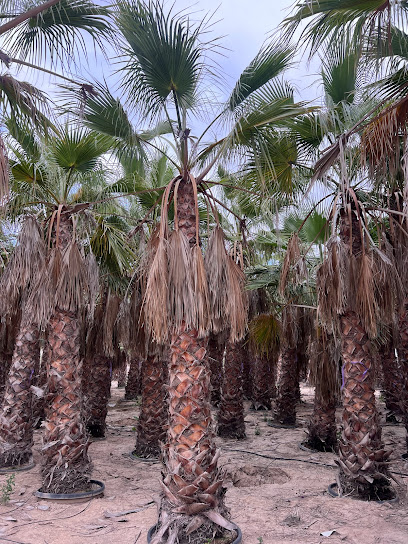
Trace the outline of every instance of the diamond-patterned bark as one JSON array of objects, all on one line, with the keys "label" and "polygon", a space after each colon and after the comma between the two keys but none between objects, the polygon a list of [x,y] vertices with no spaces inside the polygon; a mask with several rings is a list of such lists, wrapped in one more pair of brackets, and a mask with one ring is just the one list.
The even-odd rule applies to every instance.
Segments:
[{"label": "diamond-patterned bark", "polygon": [[349,311],[341,317],[343,371],[343,396],[342,435],[339,447],[340,453],[339,464],[341,469],[340,480],[344,492],[368,498],[388,486],[386,461],[391,452],[386,452],[382,444],[381,433],[375,399],[373,377],[373,360],[370,348],[370,342],[355,312]]},{"label": "diamond-patterned bark", "polygon": [[39,330],[35,325],[24,323],[21,327],[16,339],[12,362],[6,383],[5,391],[0,412],[0,466],[17,466],[29,463],[32,458],[33,431],[32,408],[32,392],[30,388],[35,369],[39,360]]},{"label": "diamond-patterned bark", "polygon": [[254,357],[253,370],[252,397],[252,408],[258,410],[270,410],[272,406],[271,403],[271,387],[270,383],[273,378],[271,370],[271,363],[269,357],[266,355],[257,355]]},{"label": "diamond-patterned bark", "polygon": [[48,341],[50,345],[51,353],[48,369],[48,392],[46,406],[46,413],[47,417],[43,439],[42,456],[42,491],[56,493],[73,492],[89,488],[89,478],[87,473],[90,469],[90,463],[87,452],[89,444],[83,420],[81,407],[82,401],[81,380],[82,362],[79,356],[79,326],[77,316],[73,313],[57,309],[50,321]]},{"label": "diamond-patterned bark", "polygon": [[298,394],[297,390],[299,381],[298,374],[297,349],[283,348],[281,355],[281,366],[279,384],[275,412],[275,418],[279,423],[292,426],[296,424],[296,405],[298,401]]},{"label": "diamond-patterned bark", "polygon": [[146,458],[154,457],[158,457],[160,453],[160,443],[164,441],[166,436],[168,414],[167,397],[166,393],[167,371],[168,362],[156,353],[148,356],[144,363],[143,376],[142,399],[141,408],[137,428],[137,439],[134,452],[135,455]]},{"label": "diamond-patterned bark", "polygon": [[221,399],[217,419],[217,434],[222,437],[234,438],[239,439],[245,438],[244,407],[243,403],[242,372],[242,367],[244,356],[244,340],[236,343],[228,342],[226,352],[224,367],[224,374],[221,392]]},{"label": "diamond-patterned bark", "polygon": [[125,400],[136,400],[138,396],[142,391],[142,382],[141,365],[140,361],[138,357],[133,357],[130,361],[129,369],[125,391]]},{"label": "diamond-patterned bark", "polygon": [[86,372],[87,378],[84,384],[84,414],[87,430],[92,437],[101,438],[105,436],[106,424],[106,419],[108,411],[108,402],[110,394],[111,381],[110,370],[110,363],[109,358],[102,354],[97,353],[85,361],[86,366],[88,367]]}]

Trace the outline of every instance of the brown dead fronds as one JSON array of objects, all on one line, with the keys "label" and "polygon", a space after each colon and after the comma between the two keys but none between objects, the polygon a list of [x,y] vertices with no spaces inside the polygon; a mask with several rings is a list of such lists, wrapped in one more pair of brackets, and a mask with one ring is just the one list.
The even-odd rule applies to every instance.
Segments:
[{"label": "brown dead fronds", "polygon": [[15,249],[1,278],[0,285],[0,302],[1,314],[4,315],[15,312],[17,308],[17,300],[21,293],[36,283],[40,278],[46,259],[46,252],[45,245],[40,227],[34,216],[26,216],[23,221],[17,243]]},{"label": "brown dead fronds", "polygon": [[203,255],[199,246],[195,245],[192,250],[192,261],[193,283],[193,292],[195,300],[195,321],[197,330],[200,337],[206,335],[210,329],[211,320],[210,317],[210,307],[209,292]]},{"label": "brown dead fronds", "polygon": [[3,140],[0,135],[0,205],[4,205],[9,195],[9,164],[6,149]]},{"label": "brown dead fronds", "polygon": [[228,296],[229,256],[227,255],[224,243],[224,235],[222,229],[217,225],[210,237],[204,260],[207,277],[210,301],[211,319],[211,325],[214,333],[221,331],[225,326],[225,317],[228,312]]},{"label": "brown dead fronds", "polygon": [[283,296],[285,292],[288,282],[295,285],[298,284],[307,278],[307,268],[301,254],[299,237],[298,233],[294,233],[289,240],[282,268],[279,285],[279,293]]},{"label": "brown dead fronds", "polygon": [[244,273],[231,257],[228,257],[228,274],[227,278],[228,282],[226,286],[228,296],[226,309],[230,327],[230,342],[237,342],[243,338],[246,331],[248,315],[248,296],[244,289],[245,289],[246,278]]},{"label": "brown dead fronds", "polygon": [[104,304],[103,323],[102,321],[103,327],[102,332],[103,350],[106,356],[113,357],[115,353],[114,338],[117,338],[117,326],[116,322],[121,304],[121,297],[109,291]]}]

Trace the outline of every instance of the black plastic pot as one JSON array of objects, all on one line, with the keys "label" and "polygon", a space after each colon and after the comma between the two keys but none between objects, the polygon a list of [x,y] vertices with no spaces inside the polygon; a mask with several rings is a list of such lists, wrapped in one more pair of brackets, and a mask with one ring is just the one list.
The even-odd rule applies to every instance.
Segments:
[{"label": "black plastic pot", "polygon": [[0,468],[0,474],[6,474],[16,472],[21,472],[30,470],[36,466],[35,462],[32,463],[27,465],[12,466],[10,467],[4,467]]},{"label": "black plastic pot", "polygon": [[408,461],[408,453],[403,453],[405,454],[401,454],[403,455],[401,456],[403,460]]},{"label": "black plastic pot", "polygon": [[36,497],[43,499],[53,500],[60,501],[73,501],[77,500],[90,499],[98,496],[103,494],[105,489],[105,485],[103,482],[96,480],[90,480],[90,483],[96,485],[98,489],[94,489],[89,491],[74,493],[48,493],[42,492],[38,490],[34,493]]},{"label": "black plastic pot", "polygon": [[[335,498],[339,498],[339,495],[337,491],[334,490],[338,487],[338,486],[336,482],[332,482],[328,487],[328,494]],[[382,500],[370,501],[372,502],[380,503],[395,503],[399,501],[399,497],[397,495],[396,497],[392,499]],[[367,501],[367,502],[371,502],[369,501]]]},{"label": "black plastic pot", "polygon": [[[233,524],[234,526],[234,530],[237,531],[237,538],[230,544],[241,544],[242,540],[242,534],[241,530],[237,525]],[[147,543],[150,544],[151,541],[154,534],[156,530],[157,525],[153,525],[149,530],[147,534]]]}]

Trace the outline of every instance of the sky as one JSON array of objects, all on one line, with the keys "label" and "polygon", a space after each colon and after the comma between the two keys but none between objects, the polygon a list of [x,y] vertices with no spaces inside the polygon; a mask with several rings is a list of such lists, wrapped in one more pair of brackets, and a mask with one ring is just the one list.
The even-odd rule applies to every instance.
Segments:
[{"label": "sky", "polygon": [[[217,60],[220,65],[221,71],[226,80],[226,87],[231,89],[242,71],[254,57],[262,45],[271,35],[285,16],[289,14],[294,4],[293,0],[166,0],[168,7],[174,2],[174,11],[184,10],[192,14],[192,18],[199,21],[208,14],[212,14],[212,37],[222,37],[219,43],[225,48],[222,55],[217,56]],[[309,67],[304,57],[299,65],[288,72],[288,77],[297,91],[297,99],[308,100],[314,100],[319,92],[315,83],[317,76],[317,62],[313,62]],[[112,75],[114,68],[99,52],[96,58],[90,53],[89,64],[83,71],[85,77],[94,78],[98,80],[106,78],[111,87],[115,88],[115,79]],[[52,93],[53,89],[48,76],[34,75],[24,69],[19,73],[46,91]],[[107,0],[94,0],[98,4],[111,2]],[[93,48],[91,40],[87,40],[91,52]]]}]

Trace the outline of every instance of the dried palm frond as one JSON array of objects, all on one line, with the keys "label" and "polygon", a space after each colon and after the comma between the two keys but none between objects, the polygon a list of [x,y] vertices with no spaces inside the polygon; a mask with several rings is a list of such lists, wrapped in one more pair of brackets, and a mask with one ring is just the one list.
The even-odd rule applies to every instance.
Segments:
[{"label": "dried palm frond", "polygon": [[55,293],[55,306],[66,311],[75,312],[81,308],[88,297],[88,272],[82,255],[76,242],[73,240],[65,250],[62,256],[61,266]]},{"label": "dried palm frond", "polygon": [[327,333],[322,327],[317,327],[308,348],[309,364],[309,380],[312,385],[316,386],[316,394],[318,394],[323,398],[327,398],[329,393],[339,392],[340,388],[340,375],[339,371],[340,351],[340,345],[336,344],[334,336]]},{"label": "dried palm frond", "polygon": [[349,249],[337,236],[332,236],[327,243],[327,257],[317,270],[318,315],[323,325],[330,331],[337,330],[338,320],[338,316],[344,313],[347,306],[348,288],[348,273],[350,260]]},{"label": "dried palm frond", "polygon": [[38,223],[34,217],[27,215],[24,219],[15,250],[1,278],[0,285],[0,309],[2,315],[15,312],[17,307],[17,299],[22,291],[28,288],[39,280],[45,263],[46,254],[44,240]]},{"label": "dried palm frond", "polygon": [[209,291],[205,269],[204,259],[200,247],[196,244],[192,250],[192,262],[193,284],[195,303],[195,327],[198,331],[199,338],[200,337],[207,335],[210,329],[211,320],[210,315],[210,310]]},{"label": "dried palm frond", "polygon": [[94,255],[91,251],[87,256],[85,260],[85,265],[87,270],[89,299],[88,302],[88,318],[90,322],[92,322],[96,303],[96,299],[98,295],[100,290],[99,271],[99,267]]},{"label": "dried palm frond", "polygon": [[193,287],[192,266],[192,255],[188,239],[181,230],[177,229],[171,233],[167,247],[168,265],[168,311],[169,321],[173,330],[179,330],[183,321],[188,329],[195,328],[195,300]]},{"label": "dried palm frond", "polygon": [[106,301],[104,309],[103,322],[103,332],[102,336],[103,342],[103,348],[105,355],[113,357],[115,353],[114,341],[116,321],[121,303],[121,298],[117,295],[114,294],[109,291]]},{"label": "dried palm frond", "polygon": [[228,282],[226,286],[228,295],[227,312],[230,328],[230,342],[234,343],[239,341],[244,337],[246,330],[248,315],[248,299],[247,294],[244,290],[246,281],[246,278],[244,273],[231,257],[228,257]]},{"label": "dried palm frond", "polygon": [[216,226],[210,237],[204,260],[207,277],[210,301],[211,317],[211,325],[214,333],[221,331],[225,326],[225,317],[228,313],[228,281],[229,271],[228,267],[230,257],[227,255],[224,243],[224,235],[222,229],[218,226]]},{"label": "dried palm frond", "polygon": [[168,323],[168,261],[166,247],[167,242],[162,236],[159,240],[155,254],[150,267],[146,283],[146,289],[143,302],[143,313],[147,330],[152,334],[155,341],[159,343],[165,343],[168,337],[169,330]]},{"label": "dried palm frond", "polygon": [[3,140],[0,135],[0,205],[4,205],[5,202],[9,194],[9,164],[6,149]]},{"label": "dried palm frond", "polygon": [[358,315],[361,317],[364,327],[370,338],[374,338],[377,333],[377,326],[378,308],[374,294],[375,294],[375,287],[373,273],[373,261],[372,254],[365,252],[358,260],[358,271],[357,275],[358,279],[356,293],[355,303]]},{"label": "dried palm frond", "polygon": [[401,136],[406,136],[407,132],[406,129],[408,118],[408,97],[406,96],[401,99],[387,108],[375,117],[364,130],[361,141],[363,161],[369,159],[369,164],[371,173],[376,171],[385,172],[388,168],[394,173],[399,166],[401,158],[399,151],[400,146],[399,141]]},{"label": "dried palm frond", "polygon": [[281,273],[278,292],[283,296],[289,279],[291,280],[291,283],[296,285],[307,278],[307,268],[301,255],[299,238],[298,233],[294,233],[289,240]]},{"label": "dried palm frond", "polygon": [[269,358],[278,354],[280,347],[281,326],[275,315],[271,314],[262,314],[252,319],[249,325],[249,341],[252,352],[259,356],[265,355]]},{"label": "dried palm frond", "polygon": [[297,347],[299,338],[301,337],[301,331],[300,329],[301,325],[300,318],[302,309],[292,304],[289,304],[282,309],[281,341],[281,344],[288,349],[292,349]]},{"label": "dried palm frond", "polygon": [[396,322],[397,316],[403,307],[404,301],[404,288],[403,283],[399,275],[394,253],[392,246],[383,235],[381,250],[374,251],[373,256],[374,261],[373,266],[373,271],[375,279],[375,298],[377,302],[379,315],[384,325],[391,325]]}]

